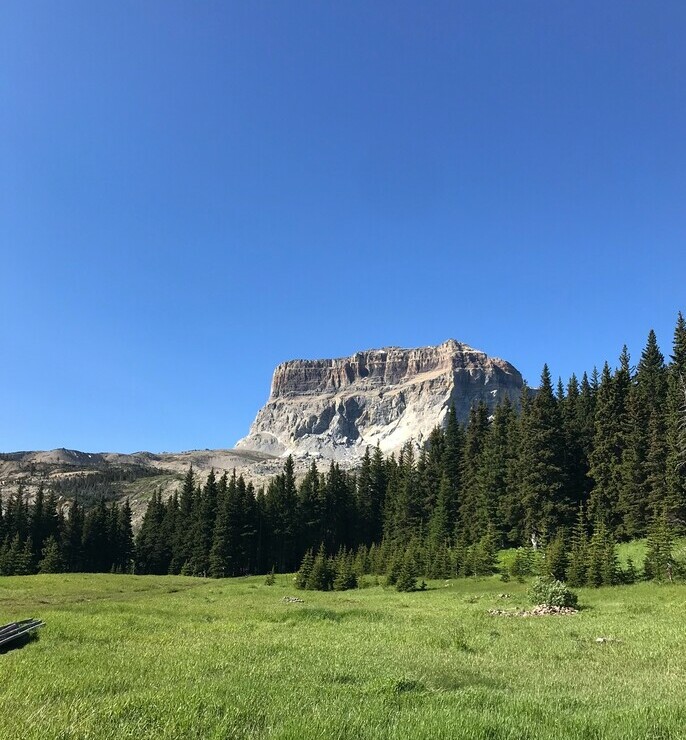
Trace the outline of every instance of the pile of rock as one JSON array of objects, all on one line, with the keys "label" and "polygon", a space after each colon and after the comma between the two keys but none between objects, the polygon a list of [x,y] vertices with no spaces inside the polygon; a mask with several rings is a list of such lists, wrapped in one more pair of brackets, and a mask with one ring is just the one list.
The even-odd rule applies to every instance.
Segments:
[{"label": "pile of rock", "polygon": [[304,600],[300,598],[292,596],[284,596],[282,600],[283,602],[288,603],[304,603]]},{"label": "pile of rock", "polygon": [[491,609],[487,613],[492,616],[504,616],[509,617],[513,616],[522,617],[542,616],[553,615],[570,615],[578,613],[578,610],[571,607],[566,607],[543,605],[538,605],[529,610],[513,610]]}]

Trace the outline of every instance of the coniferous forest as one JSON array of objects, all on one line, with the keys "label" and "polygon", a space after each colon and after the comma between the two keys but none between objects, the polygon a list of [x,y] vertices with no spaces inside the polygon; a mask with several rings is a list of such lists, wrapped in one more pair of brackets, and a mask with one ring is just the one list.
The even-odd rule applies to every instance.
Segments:
[{"label": "coniferous forest", "polygon": [[[241,476],[212,473],[203,481],[190,468],[179,491],[168,499],[153,495],[134,540],[129,503],[99,503],[86,509],[75,499],[66,512],[58,507],[56,491],[39,491],[30,504],[21,490],[0,505],[0,574],[77,571],[180,574],[222,577],[297,571],[296,585],[303,588],[352,588],[363,574],[383,575],[400,589],[413,590],[418,579],[491,574],[497,570],[497,551],[515,547],[507,564],[499,566],[504,578],[542,572],[575,585],[609,585],[642,577],[668,580],[683,575],[683,566],[674,552],[673,538],[686,532],[686,321],[679,313],[670,357],[666,361],[652,330],[635,367],[625,347],[616,366],[554,383],[545,365],[536,393],[524,388],[518,407],[505,403],[491,414],[483,404],[472,408],[467,425],[461,425],[450,408],[443,428],[435,428],[422,450],[409,443],[396,455],[384,456],[379,449],[368,449],[357,469],[345,472],[335,462],[320,470],[315,462],[298,482],[291,457],[268,485],[257,488]],[[643,573],[630,562],[622,569],[618,566],[615,543],[648,537]]]}]

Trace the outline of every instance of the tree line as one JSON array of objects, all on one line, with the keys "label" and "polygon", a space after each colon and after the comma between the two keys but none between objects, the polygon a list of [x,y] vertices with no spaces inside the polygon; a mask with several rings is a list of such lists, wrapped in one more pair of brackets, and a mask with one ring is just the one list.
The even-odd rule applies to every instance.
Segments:
[{"label": "tree line", "polygon": [[[0,552],[32,551],[32,569],[41,568],[48,540],[64,569],[123,570],[222,577],[297,570],[320,556],[330,571],[324,581],[332,587],[339,570],[353,562],[355,573],[415,574],[430,577],[492,573],[499,548],[520,548],[513,575],[525,568],[531,550],[555,564],[555,571],[579,585],[617,582],[620,578],[614,558],[614,542],[647,537],[652,544],[646,573],[656,577],[671,568],[670,542],[686,530],[686,321],[678,314],[670,360],[666,362],[652,330],[635,368],[625,347],[614,369],[606,362],[602,369],[554,385],[547,365],[535,394],[525,387],[517,406],[505,401],[491,413],[483,403],[472,407],[467,425],[461,425],[450,407],[443,427],[434,429],[421,450],[410,442],[396,455],[384,456],[379,448],[368,449],[356,471],[344,471],[334,461],[323,471],[314,462],[300,481],[296,481],[292,457],[285,461],[283,472],[258,488],[241,476],[210,473],[203,482],[190,467],[179,492],[165,499],[158,492],[151,498],[133,546],[130,539],[130,507],[100,503],[94,509],[61,515],[52,510],[49,527],[16,524],[41,519],[33,510],[18,516],[23,506],[18,493],[7,502],[0,520]],[[51,511],[51,498],[40,506]]]},{"label": "tree line", "polygon": [[102,500],[87,510],[78,500],[72,501],[66,509],[60,505],[57,493],[53,490],[47,496],[42,485],[30,505],[21,485],[16,493],[9,498],[5,505],[0,495],[0,575],[27,575],[35,573],[80,572],[129,572],[134,568],[135,556],[131,509],[128,500],[121,504]]}]

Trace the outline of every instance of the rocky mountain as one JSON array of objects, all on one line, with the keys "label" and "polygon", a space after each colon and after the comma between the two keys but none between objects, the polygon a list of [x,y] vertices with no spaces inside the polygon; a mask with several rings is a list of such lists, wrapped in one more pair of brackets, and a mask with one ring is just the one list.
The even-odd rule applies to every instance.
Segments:
[{"label": "rocky mountain", "polygon": [[313,458],[336,459],[347,467],[356,463],[368,445],[379,445],[386,452],[398,449],[410,438],[420,444],[437,424],[443,423],[449,404],[453,401],[459,418],[465,422],[472,404],[483,399],[491,409],[507,396],[517,405],[523,384],[521,374],[511,365],[451,339],[440,346],[411,349],[392,347],[361,352],[346,358],[322,360],[294,360],[279,365],[274,372],[270,398],[258,414],[249,434],[231,450],[198,450],[175,453],[89,453],[63,449],[47,451],[0,453],[0,495],[5,500],[21,487],[31,500],[39,486],[55,491],[64,503],[77,496],[85,504],[101,499],[130,499],[136,518],[140,517],[151,494],[159,489],[164,497],[176,491],[191,463],[202,482],[212,468],[218,474],[235,470],[259,486],[283,469],[283,456],[293,452],[297,476],[303,475]]},{"label": "rocky mountain", "polygon": [[361,456],[368,445],[379,444],[384,452],[397,450],[410,439],[421,444],[435,426],[443,423],[450,403],[454,403],[458,418],[464,423],[473,404],[483,400],[492,410],[506,397],[517,405],[523,385],[522,376],[511,364],[451,339],[440,345],[411,349],[393,347],[359,352],[349,357],[333,359],[288,361],[278,366],[274,372],[269,400],[257,415],[248,435],[236,444],[236,448],[276,455],[308,456],[353,461]]},{"label": "rocky mountain", "polygon": [[76,497],[87,506],[103,498],[107,500],[129,499],[134,513],[134,521],[139,522],[150,496],[158,490],[166,497],[179,489],[183,477],[192,464],[201,484],[212,469],[218,476],[224,472],[242,474],[256,485],[260,485],[283,469],[283,460],[258,452],[226,450],[197,450],[174,453],[89,453],[61,448],[56,450],[0,453],[0,497],[5,501],[21,487],[31,501],[40,486],[58,495],[58,500],[65,504]]}]

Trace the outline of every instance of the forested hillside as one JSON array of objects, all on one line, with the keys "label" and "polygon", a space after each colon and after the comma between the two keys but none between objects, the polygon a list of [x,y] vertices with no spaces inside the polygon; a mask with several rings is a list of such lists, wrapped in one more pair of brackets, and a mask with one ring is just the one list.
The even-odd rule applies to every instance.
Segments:
[{"label": "forested hillside", "polygon": [[607,362],[601,370],[554,384],[546,365],[535,396],[524,387],[519,413],[506,401],[490,416],[484,404],[473,407],[467,426],[459,425],[451,408],[444,428],[436,428],[421,451],[408,443],[399,455],[384,456],[378,448],[368,450],[358,469],[347,473],[335,463],[320,471],[315,463],[298,483],[292,459],[286,459],[283,472],[258,489],[241,476],[211,474],[202,482],[190,467],[181,490],[164,501],[160,493],[152,497],[134,545],[129,505],[100,503],[86,512],[76,501],[65,516],[57,511],[55,492],[39,496],[29,507],[20,491],[3,504],[0,520],[0,573],[64,570],[105,570],[223,576],[296,571],[309,551],[345,560],[359,572],[392,573],[402,559],[411,559],[416,574],[436,577],[492,571],[497,549],[522,547],[547,552],[548,569],[573,582],[610,583],[618,581],[613,543],[648,536],[652,544],[646,575],[660,577],[672,569],[669,542],[686,524],[686,321],[679,314],[670,361],[666,362],[652,331],[634,368],[625,347],[614,370]]}]

